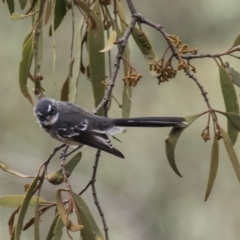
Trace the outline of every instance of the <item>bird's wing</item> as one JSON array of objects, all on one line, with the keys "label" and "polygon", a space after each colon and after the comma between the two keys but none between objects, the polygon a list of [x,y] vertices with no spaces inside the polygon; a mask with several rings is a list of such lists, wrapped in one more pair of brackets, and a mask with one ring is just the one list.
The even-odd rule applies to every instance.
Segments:
[{"label": "bird's wing", "polygon": [[102,129],[97,125],[95,123],[91,122],[86,119],[84,119],[84,120],[80,122],[73,127],[64,126],[60,127],[60,125],[57,129],[58,135],[63,139],[68,140],[86,145],[105,151],[113,154],[119,157],[124,158],[123,154],[113,147],[109,137],[106,132],[106,131]]}]

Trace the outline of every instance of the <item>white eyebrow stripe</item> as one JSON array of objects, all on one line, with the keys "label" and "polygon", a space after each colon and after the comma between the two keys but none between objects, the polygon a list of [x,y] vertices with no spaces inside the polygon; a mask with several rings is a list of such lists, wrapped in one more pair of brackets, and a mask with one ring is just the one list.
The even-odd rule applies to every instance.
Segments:
[{"label": "white eyebrow stripe", "polygon": [[50,103],[48,106],[48,110],[46,111],[50,112],[52,107]]},{"label": "white eyebrow stripe", "polygon": [[38,110],[37,115],[43,116]]}]

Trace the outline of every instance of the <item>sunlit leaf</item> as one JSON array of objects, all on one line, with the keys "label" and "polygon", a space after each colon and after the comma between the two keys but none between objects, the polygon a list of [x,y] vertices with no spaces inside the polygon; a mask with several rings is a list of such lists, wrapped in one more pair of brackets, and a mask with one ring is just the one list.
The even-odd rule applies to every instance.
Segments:
[{"label": "sunlit leaf", "polygon": [[19,0],[20,6],[22,10],[24,9],[27,3],[27,0]]},{"label": "sunlit leaf", "polygon": [[233,145],[229,137],[223,129],[221,129],[221,131],[225,147],[227,151],[229,157],[233,166],[235,172],[237,176],[239,183],[240,181],[240,167],[238,159],[235,151],[233,147]]},{"label": "sunlit leaf", "polygon": [[218,136],[216,135],[215,134],[213,141],[212,149],[211,158],[210,170],[209,175],[207,187],[205,195],[205,200],[206,202],[210,194],[216,177],[218,168],[219,154]]},{"label": "sunlit leaf", "polygon": [[28,91],[27,86],[27,82],[30,69],[32,61],[33,51],[33,36],[32,31],[31,33],[27,35],[24,41],[22,53],[22,59],[20,63],[19,70],[19,80],[20,88],[22,93],[30,102],[33,105],[32,99]]},{"label": "sunlit leaf", "polygon": [[231,67],[226,68],[227,71],[231,77],[233,82],[236,86],[240,87],[240,73],[233,68]]},{"label": "sunlit leaf", "polygon": [[[151,64],[152,64],[158,60],[158,59],[157,55],[150,42],[146,34],[140,29],[136,27],[135,26],[132,32],[132,35],[136,43],[144,57],[145,60],[148,66]],[[154,77],[155,77],[159,74],[156,71],[150,70],[151,75]]]},{"label": "sunlit leaf", "polygon": [[[219,66],[220,80],[222,91],[223,96],[226,110],[226,112],[230,112],[239,114],[239,105],[238,105],[236,92],[231,79],[227,71],[221,66]],[[228,120],[228,134],[234,146],[238,136],[238,132],[236,128],[233,126],[232,122]]]},{"label": "sunlit leaf", "polygon": [[[96,1],[94,7],[94,11],[99,14],[99,22],[97,23],[98,27],[98,32],[97,37],[95,34],[93,29],[89,26],[88,27],[87,45],[88,49],[89,61],[90,76],[92,84],[93,91],[94,97],[95,107],[99,106],[98,105],[102,100],[104,96],[105,91],[105,87],[102,83],[102,81],[104,81],[106,77],[105,70],[105,57],[104,53],[100,53],[99,51],[104,48],[104,29],[103,24],[101,18],[101,14],[100,10],[99,3],[100,2]],[[102,107],[98,113],[98,115],[103,115],[103,109]]]},{"label": "sunlit leaf", "polygon": [[14,0],[6,0],[10,14],[12,14],[15,10]]},{"label": "sunlit leaf", "polygon": [[229,49],[231,49],[240,44],[240,33],[236,38],[231,48]]},{"label": "sunlit leaf", "polygon": [[107,41],[106,45],[105,45],[104,49],[103,49],[99,52],[106,52],[110,50],[111,50],[114,45],[114,44],[116,41],[117,35],[117,31],[115,30],[113,30],[110,35],[108,40]]},{"label": "sunlit leaf", "polygon": [[184,127],[172,128],[172,129],[169,134],[169,135],[165,140],[165,146],[167,158],[170,165],[174,171],[178,176],[182,177],[182,176],[179,171],[176,164],[174,151],[178,140],[182,132],[194,122],[197,118],[201,116],[202,115],[198,114],[196,115],[192,115],[184,117],[185,121],[189,124]]},{"label": "sunlit leaf", "polygon": [[[65,164],[65,167],[66,175],[69,177],[76,166],[79,162],[81,158],[82,154],[80,153],[82,152],[78,153]],[[61,184],[64,181],[64,177],[62,173],[62,169],[59,169],[59,170],[53,173],[48,174],[46,178],[47,178],[48,181],[55,185]]]},{"label": "sunlit leaf", "polygon": [[82,225],[83,223],[84,227],[81,231],[82,240],[104,240],[104,238],[91,213],[88,207],[84,201],[81,197],[81,196],[75,193],[73,193],[73,196],[75,204],[76,204],[78,213],[80,217],[81,223]]},{"label": "sunlit leaf", "polygon": [[12,169],[7,165],[4,163],[0,161],[0,167],[2,170],[17,176],[19,177],[26,178],[34,178],[34,176],[31,176],[25,175],[16,171]]},{"label": "sunlit leaf", "polygon": [[82,225],[78,225],[74,223],[70,220],[68,216],[65,208],[63,202],[62,204],[61,193],[62,189],[57,189],[56,194],[56,199],[58,212],[64,224],[67,228],[68,229],[73,232],[81,230],[84,226]]},{"label": "sunlit leaf", "polygon": [[[66,1],[64,0],[56,0],[56,2],[54,12],[54,31],[59,27],[63,19],[66,14],[67,10],[66,5]],[[52,36],[52,27],[50,26],[49,32],[49,36]]]},{"label": "sunlit leaf", "polygon": [[[0,205],[1,207],[10,208],[15,208],[19,206],[23,201],[25,197],[25,195],[8,195],[6,196],[1,196],[0,199]],[[29,206],[36,206],[37,200],[37,196],[32,196],[29,202]],[[47,204],[48,202],[42,198],[39,198],[39,204]]]}]

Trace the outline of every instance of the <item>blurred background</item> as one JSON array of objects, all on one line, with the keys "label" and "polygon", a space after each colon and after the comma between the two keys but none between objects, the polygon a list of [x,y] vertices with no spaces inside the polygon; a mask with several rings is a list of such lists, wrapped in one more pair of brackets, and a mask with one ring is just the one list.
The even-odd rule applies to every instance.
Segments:
[{"label": "blurred background", "polygon": [[[240,238],[240,187],[221,140],[219,169],[213,190],[208,201],[203,202],[208,179],[212,141],[205,143],[200,135],[207,122],[207,117],[205,116],[196,121],[182,134],[176,149],[176,161],[183,178],[179,178],[171,169],[166,159],[164,140],[171,129],[130,129],[124,134],[118,136],[123,143],[114,142],[115,147],[124,153],[126,159],[120,159],[103,152],[98,170],[96,186],[100,203],[105,215],[111,240],[129,239],[133,240],[156,239],[171,240],[210,240],[220,239],[235,240]],[[0,12],[0,70],[1,74],[0,89],[0,159],[13,168],[25,174],[34,175],[42,162],[58,143],[40,129],[33,114],[33,108],[20,92],[18,84],[18,71],[23,40],[31,28],[28,18],[15,22],[11,21],[6,4],[1,3]],[[183,42],[199,49],[199,53],[220,53],[226,51],[240,32],[239,0],[224,1],[212,0],[164,0],[138,1],[134,0],[134,4],[140,13],[151,20],[162,25],[168,33],[178,35]],[[131,116],[184,116],[200,113],[206,110],[206,105],[198,89],[192,80],[180,73],[170,82],[157,85],[157,80],[151,77],[139,50],[130,38],[131,60],[134,67],[139,70],[143,77],[133,92],[133,102]],[[43,84],[47,96],[59,99],[61,87],[68,73],[71,29],[71,16],[69,12],[56,33],[57,55],[56,73],[57,78],[56,85],[52,79],[52,41],[45,31],[45,40],[42,72],[44,76]],[[219,83],[218,69],[213,59],[200,59],[191,62],[197,69],[197,76],[207,92],[213,108],[225,111]],[[96,150],[86,147],[83,151],[83,157],[70,179],[73,188],[77,193],[83,188],[90,178]],[[23,186],[30,181],[0,171],[0,195],[24,194]],[[88,110],[94,109],[90,83],[83,76],[79,83],[77,103]],[[164,39],[152,29],[143,26],[144,31],[148,34],[159,57],[166,46]],[[0,208],[0,239],[9,239],[7,222],[13,210]],[[91,209],[101,229],[102,223],[89,191],[82,196]],[[54,201],[55,187],[46,182],[43,188],[42,197],[50,201]],[[49,221],[53,215],[53,211],[43,215],[41,224],[42,240],[46,237]],[[121,100],[123,84],[120,73],[113,93],[117,99]],[[121,117],[121,111],[113,101],[109,117]],[[49,172],[59,169],[59,160],[57,155],[51,162]],[[238,60],[224,57],[236,70],[240,70]],[[22,239],[34,239],[32,229],[23,233]],[[26,220],[34,216],[34,210],[29,209]],[[219,116],[221,124],[226,130],[226,119]],[[239,139],[234,147],[240,157]],[[77,234],[73,234],[73,239],[78,239]],[[31,93],[31,82],[28,89]],[[129,20],[129,13],[126,8]]]}]

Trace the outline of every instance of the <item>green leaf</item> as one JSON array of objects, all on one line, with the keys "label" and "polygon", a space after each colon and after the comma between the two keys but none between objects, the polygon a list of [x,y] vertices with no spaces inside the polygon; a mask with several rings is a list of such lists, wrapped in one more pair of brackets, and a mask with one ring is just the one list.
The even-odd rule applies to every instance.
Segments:
[{"label": "green leaf", "polygon": [[[25,197],[25,195],[9,195],[5,196],[1,196],[0,199],[0,207],[11,208],[15,208],[19,206],[23,201]],[[29,205],[30,206],[36,206],[37,200],[37,196],[33,196],[30,198]],[[42,198],[39,198],[39,204],[47,204],[48,202]]]},{"label": "green leaf", "polygon": [[[54,231],[56,226],[59,219],[61,220],[60,216],[58,215],[60,214],[56,214],[53,220],[49,229],[48,234],[46,238],[46,240],[52,240],[54,236]],[[59,229],[63,229],[62,228],[64,225],[62,222],[62,227]],[[62,238],[57,238],[60,239]],[[63,230],[59,230],[61,231]]]},{"label": "green leaf", "polygon": [[81,197],[81,196],[73,192],[73,198],[77,208],[77,211],[80,217],[81,224],[85,225],[84,226],[84,227],[81,231],[82,240],[104,240],[104,238],[91,213],[88,207],[84,201]]},{"label": "green leaf", "polygon": [[235,113],[224,112],[216,111],[224,115],[228,118],[229,122],[230,120],[231,122],[238,131],[240,131],[240,115]]},{"label": "green leaf", "polygon": [[231,78],[233,82],[236,86],[240,87],[240,73],[233,68],[231,67],[229,67],[225,69],[227,70],[227,71],[231,77]]},{"label": "green leaf", "polygon": [[58,216],[55,228],[54,229],[54,237],[50,239],[53,240],[57,240],[61,239],[63,233],[62,230],[64,226],[64,224],[59,214],[57,214]]},{"label": "green leaf", "polygon": [[229,49],[231,49],[240,44],[240,33],[236,38],[231,48]]},{"label": "green leaf", "polygon": [[0,161],[0,168],[4,171],[12,174],[22,178],[34,178],[34,176],[31,176],[25,175],[16,171],[12,169],[7,165],[4,163]]},{"label": "green leaf", "polygon": [[[219,66],[220,80],[222,91],[223,96],[226,110],[226,112],[230,112],[239,114],[239,105],[238,105],[236,92],[231,79],[227,71],[221,66]],[[238,136],[238,132],[231,122],[231,121],[228,120],[228,134],[234,146]]]},{"label": "green leaf", "polygon": [[[104,96],[105,91],[105,87],[102,83],[102,81],[104,81],[106,77],[105,68],[105,57],[104,53],[100,53],[99,51],[104,48],[104,29],[103,24],[101,19],[101,15],[99,3],[100,2],[96,1],[94,6],[94,10],[99,16],[100,17],[97,23],[98,27],[98,33],[95,37],[95,33],[89,24],[88,29],[87,44],[89,56],[89,61],[90,77],[92,82],[92,86],[94,97],[95,107],[97,107],[102,100]],[[103,115],[103,109],[102,107],[98,113],[98,115]]]},{"label": "green leaf", "polygon": [[40,168],[37,173],[35,178],[34,179],[31,183],[24,197],[20,208],[18,217],[17,222],[15,226],[15,240],[20,240],[20,236],[22,231],[23,225],[23,221],[28,208],[31,200],[32,199],[32,195],[36,187],[39,180]]},{"label": "green leaf", "polygon": [[6,0],[10,14],[12,14],[15,10],[14,0]]},{"label": "green leaf", "polygon": [[221,129],[221,131],[225,147],[227,151],[228,155],[230,159],[235,172],[237,176],[239,183],[240,181],[240,167],[239,162],[237,156],[233,147],[233,145],[229,137],[223,129]]},{"label": "green leaf", "polygon": [[31,31],[26,37],[24,41],[22,53],[22,59],[20,63],[19,70],[19,79],[20,89],[22,93],[30,102],[33,105],[32,99],[28,91],[27,86],[27,82],[31,65],[32,61],[33,51],[33,35]]},{"label": "green leaf", "polygon": [[169,134],[169,135],[165,140],[165,148],[168,161],[170,165],[174,171],[178,176],[182,177],[182,176],[179,171],[176,164],[175,157],[174,153],[177,142],[182,132],[194,122],[197,118],[201,116],[201,114],[196,114],[198,115],[192,115],[184,117],[185,121],[189,124],[184,127],[174,128],[172,128],[172,129]]},{"label": "green leaf", "polygon": [[66,80],[64,82],[62,87],[61,92],[60,100],[63,101],[67,101],[70,99],[68,98],[69,92],[69,75]]},{"label": "green leaf", "polygon": [[[132,90],[132,86],[127,86],[123,85],[122,102],[122,116],[123,118],[127,118],[130,116],[131,106]],[[125,32],[127,28],[127,27],[125,23],[123,23],[127,21],[126,20],[122,4],[120,1],[116,1],[117,10],[119,15],[122,20],[120,23],[121,23],[121,31],[118,26],[119,25],[116,25],[117,33],[117,37],[118,39],[122,37],[124,31]],[[127,41],[123,55],[125,58],[129,60],[130,56],[129,44]],[[127,76],[128,74],[128,69],[129,67],[126,61],[123,61],[123,66],[124,76]]]},{"label": "green leaf", "polygon": [[73,50],[74,54],[74,60],[72,68],[72,76],[70,77],[69,86],[69,95],[68,100],[73,103],[75,103],[77,96],[77,89],[80,72],[80,61],[82,53],[82,46],[81,48],[82,40],[82,32],[84,24],[84,18],[82,18],[79,24],[78,29],[76,33],[77,36],[74,42]]},{"label": "green leaf", "polygon": [[39,10],[32,12],[26,15],[21,14],[17,13],[14,12],[11,16],[10,19],[14,21],[20,20],[27,17],[31,16],[37,13],[38,11]]},{"label": "green leaf", "polygon": [[[81,160],[82,154],[83,153],[79,152],[65,164],[65,170],[68,177],[70,176],[72,172],[79,162]],[[53,173],[48,174],[46,178],[47,178],[48,181],[55,185],[61,184],[64,181],[64,177],[62,173],[62,169],[59,169],[59,170]]]},{"label": "green leaf", "polygon": [[218,168],[219,154],[218,136],[215,134],[213,141],[212,149],[211,158],[210,170],[209,175],[207,187],[205,195],[205,200],[206,202],[210,194],[216,177]]},{"label": "green leaf", "polygon": [[[57,0],[55,5],[54,14],[54,31],[56,31],[56,30],[60,25],[63,19],[66,14],[67,11],[66,2],[65,0]],[[52,27],[50,26],[49,32],[49,36],[52,36]]]},{"label": "green leaf", "polygon": [[27,3],[27,0],[19,0],[20,6],[22,10],[24,9]]},{"label": "green leaf", "polygon": [[[150,42],[146,34],[140,29],[136,27],[135,26],[132,32],[132,35],[136,43],[144,57],[145,60],[148,66],[151,64],[152,64],[158,60],[158,59],[157,55]],[[150,70],[151,75],[154,77],[155,77],[158,75],[156,71]]]}]

